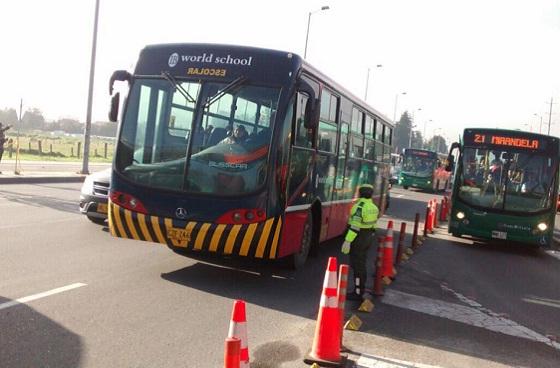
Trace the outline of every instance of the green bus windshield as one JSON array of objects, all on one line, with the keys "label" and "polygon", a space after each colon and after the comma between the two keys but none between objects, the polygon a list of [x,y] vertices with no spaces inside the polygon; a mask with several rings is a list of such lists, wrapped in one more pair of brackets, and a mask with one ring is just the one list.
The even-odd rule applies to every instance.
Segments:
[{"label": "green bus windshield", "polygon": [[465,147],[462,153],[462,162],[459,179],[458,197],[468,204],[482,208],[515,212],[531,213],[549,209],[554,201],[552,197],[554,178],[556,174],[557,158],[531,152]]},{"label": "green bus windshield", "polygon": [[432,157],[428,157],[413,155],[405,155],[403,162],[402,171],[408,174],[419,176],[431,176],[435,167],[437,160]]}]

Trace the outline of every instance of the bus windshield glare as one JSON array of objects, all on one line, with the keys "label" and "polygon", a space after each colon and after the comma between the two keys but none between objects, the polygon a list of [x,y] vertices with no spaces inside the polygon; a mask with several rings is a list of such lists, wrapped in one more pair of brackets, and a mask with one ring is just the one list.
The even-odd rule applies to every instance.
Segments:
[{"label": "bus windshield glare", "polygon": [[460,175],[459,197],[468,204],[484,208],[516,212],[537,212],[547,209],[552,205],[553,182],[556,164],[556,158],[530,152],[488,149],[465,147],[462,156],[463,160]]},{"label": "bus windshield glare", "polygon": [[145,186],[180,191],[225,195],[237,195],[255,191],[264,184],[272,129],[281,89],[239,83],[234,87],[225,89],[228,83],[189,81],[177,81],[177,88],[166,79],[136,79],[131,90],[116,157],[116,170],[132,181]]}]

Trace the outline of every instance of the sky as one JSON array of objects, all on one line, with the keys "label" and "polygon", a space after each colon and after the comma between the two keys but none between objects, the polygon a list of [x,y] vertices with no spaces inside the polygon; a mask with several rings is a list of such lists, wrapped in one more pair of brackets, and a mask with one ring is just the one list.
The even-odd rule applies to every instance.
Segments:
[{"label": "sky", "polygon": [[[93,121],[106,121],[109,103],[108,80],[114,69],[132,69],[140,51],[146,44],[185,42],[225,43],[278,49],[303,55],[309,12],[312,12],[306,58],[310,63],[358,96],[365,97],[367,76],[370,68],[367,102],[390,119],[406,110],[413,113],[416,128],[429,137],[438,133],[453,141],[464,127],[493,127],[539,131],[542,116],[542,131],[546,133],[551,97],[556,101],[552,106],[551,134],[560,136],[560,0],[307,0],[259,1],[237,0],[190,1],[162,0],[154,1],[100,0],[100,7],[93,103]],[[18,108],[21,98],[25,108],[39,108],[48,121],[63,118],[86,119],[95,0],[2,0],[0,4],[0,108]],[[330,7],[320,12],[322,6]]]}]

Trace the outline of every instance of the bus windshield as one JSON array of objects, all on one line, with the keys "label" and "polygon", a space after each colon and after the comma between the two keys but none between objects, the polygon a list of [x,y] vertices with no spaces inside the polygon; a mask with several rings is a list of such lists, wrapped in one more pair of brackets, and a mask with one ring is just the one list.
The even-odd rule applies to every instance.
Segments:
[{"label": "bus windshield", "polygon": [[137,79],[132,87],[123,124],[116,161],[116,170],[132,181],[145,186],[180,191],[226,195],[237,195],[254,191],[264,185],[272,128],[281,89],[241,83],[232,88],[226,83],[191,81],[177,81],[177,87],[166,79],[154,79]]},{"label": "bus windshield", "polygon": [[405,155],[403,164],[402,171],[413,175],[422,176],[432,176],[435,165],[436,160],[432,158],[428,157],[419,156],[413,155]]},{"label": "bus windshield", "polygon": [[462,155],[462,168],[458,195],[466,203],[484,208],[516,212],[537,212],[551,207],[553,187],[556,163],[556,158],[535,154],[531,152],[518,152],[472,148],[466,147]]}]

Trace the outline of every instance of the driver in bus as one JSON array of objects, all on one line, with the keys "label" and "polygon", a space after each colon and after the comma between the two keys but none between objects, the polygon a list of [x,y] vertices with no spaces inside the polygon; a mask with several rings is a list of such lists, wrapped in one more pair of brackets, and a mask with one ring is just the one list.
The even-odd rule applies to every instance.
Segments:
[{"label": "driver in bus", "polygon": [[537,176],[533,171],[528,171],[525,176],[525,180],[521,186],[521,193],[534,193],[543,194],[545,191],[543,185],[538,181]]}]

